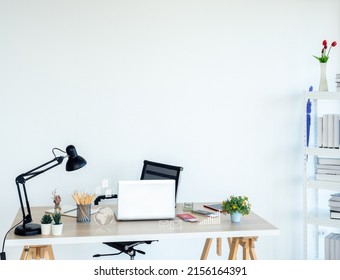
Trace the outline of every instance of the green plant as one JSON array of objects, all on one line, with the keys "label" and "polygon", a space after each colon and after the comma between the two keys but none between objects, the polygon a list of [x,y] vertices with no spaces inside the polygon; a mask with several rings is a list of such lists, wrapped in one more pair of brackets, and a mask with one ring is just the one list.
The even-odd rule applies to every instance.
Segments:
[{"label": "green plant", "polygon": [[41,223],[44,224],[50,224],[52,222],[52,218],[50,214],[44,214],[41,219]]},{"label": "green plant", "polygon": [[251,205],[248,200],[248,197],[246,196],[235,196],[231,195],[227,200],[222,201],[222,211],[231,214],[237,212],[241,213],[243,215],[247,215],[250,213]]},{"label": "green plant", "polygon": [[322,56],[318,57],[314,55],[312,56],[314,57],[318,60],[319,60],[320,63],[327,63],[328,59],[329,59],[329,55],[331,48],[336,46],[337,44],[337,42],[336,41],[332,42],[332,43],[326,55],[326,52],[328,47],[327,44],[327,40],[322,41],[323,47],[321,51],[321,55]]},{"label": "green plant", "polygon": [[61,213],[59,212],[52,214],[52,219],[53,217],[54,224],[59,225],[57,224],[61,224]]}]

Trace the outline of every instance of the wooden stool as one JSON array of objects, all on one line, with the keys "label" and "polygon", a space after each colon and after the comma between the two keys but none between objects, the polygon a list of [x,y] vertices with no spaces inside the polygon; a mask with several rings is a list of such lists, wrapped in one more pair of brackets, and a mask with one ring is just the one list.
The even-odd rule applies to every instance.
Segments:
[{"label": "wooden stool", "polygon": [[29,260],[33,259],[38,260],[42,259],[42,258],[46,260],[54,260],[54,256],[53,252],[52,247],[51,245],[25,245],[21,255],[20,260]]},{"label": "wooden stool", "polygon": [[247,260],[251,259],[252,260],[256,260],[257,258],[255,250],[255,241],[256,241],[258,237],[235,237],[233,238],[228,238],[229,248],[230,246],[230,251],[228,259],[231,260],[236,260],[237,258],[237,253],[239,244],[243,249],[243,260]]}]

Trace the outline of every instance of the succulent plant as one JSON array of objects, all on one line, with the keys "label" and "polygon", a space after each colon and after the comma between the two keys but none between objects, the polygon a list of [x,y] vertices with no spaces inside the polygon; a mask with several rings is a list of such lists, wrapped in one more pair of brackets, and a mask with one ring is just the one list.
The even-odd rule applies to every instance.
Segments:
[{"label": "succulent plant", "polygon": [[61,224],[61,213],[59,212],[55,212],[57,213],[52,214],[52,216],[54,223],[54,224],[58,225],[56,224]]},{"label": "succulent plant", "polygon": [[44,214],[41,219],[41,223],[44,224],[50,224],[52,222],[52,218],[50,214]]}]

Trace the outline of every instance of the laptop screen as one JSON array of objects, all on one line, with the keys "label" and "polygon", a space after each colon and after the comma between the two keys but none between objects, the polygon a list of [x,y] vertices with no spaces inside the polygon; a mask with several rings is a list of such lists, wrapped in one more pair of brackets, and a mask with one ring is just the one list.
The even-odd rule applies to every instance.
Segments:
[{"label": "laptop screen", "polygon": [[117,199],[117,209],[116,216],[117,220],[143,220],[166,219],[171,219],[175,218],[175,180],[137,180],[135,181],[119,181],[117,189],[118,198]]}]

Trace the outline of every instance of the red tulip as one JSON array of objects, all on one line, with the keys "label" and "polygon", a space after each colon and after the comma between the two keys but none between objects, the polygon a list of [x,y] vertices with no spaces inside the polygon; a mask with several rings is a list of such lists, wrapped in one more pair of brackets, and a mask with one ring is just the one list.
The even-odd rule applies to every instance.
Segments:
[{"label": "red tulip", "polygon": [[[313,57],[314,57],[319,60],[319,62],[323,63],[327,63],[327,62],[329,58],[329,54],[331,49],[337,45],[337,42],[335,41],[333,41],[329,49],[328,48],[327,43],[327,40],[323,40],[322,43],[323,47],[321,51],[321,56],[319,57],[313,55]],[[328,51],[326,50],[328,49]]]}]

